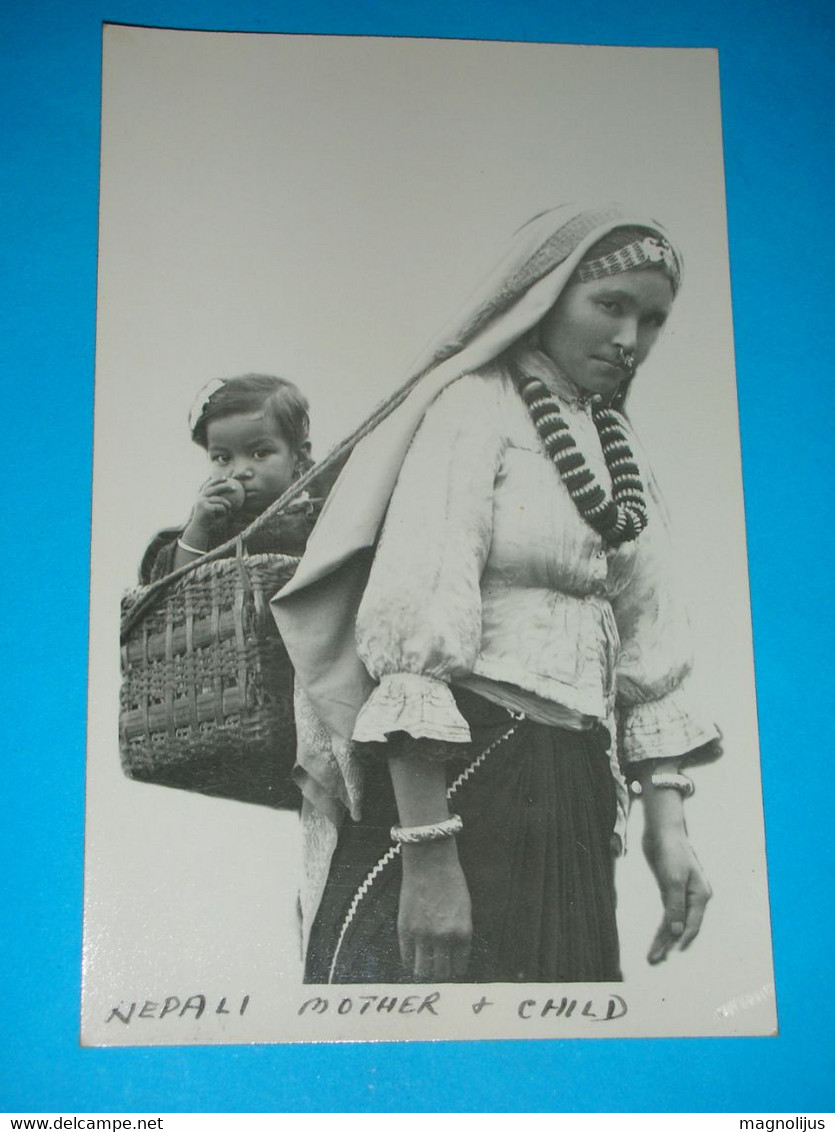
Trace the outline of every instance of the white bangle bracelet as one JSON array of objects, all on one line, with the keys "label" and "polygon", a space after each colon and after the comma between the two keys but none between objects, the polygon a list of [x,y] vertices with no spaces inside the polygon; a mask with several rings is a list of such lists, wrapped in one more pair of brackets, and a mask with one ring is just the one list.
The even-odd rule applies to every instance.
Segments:
[{"label": "white bangle bracelet", "polygon": [[678,791],[684,798],[689,797],[695,792],[695,786],[693,782],[687,775],[680,773],[656,773],[651,776],[651,782],[654,787],[658,789],[672,789]]},{"label": "white bangle bracelet", "polygon": [[391,836],[393,841],[398,844],[417,844],[447,839],[454,836],[462,830],[463,824],[461,817],[455,813],[448,818],[441,822],[418,826],[404,827],[396,825],[391,828]]},{"label": "white bangle bracelet", "polygon": [[183,541],[183,538],[177,538],[177,544],[178,548],[186,552],[194,555],[201,556],[206,553],[206,549],[199,549],[194,547]]},{"label": "white bangle bracelet", "polygon": [[[686,775],[679,773],[656,773],[651,776],[650,781],[653,787],[657,789],[672,789],[678,791],[685,798],[690,797],[695,791],[695,786],[692,780]],[[630,791],[637,796],[643,793],[642,783],[634,779],[630,784]]]}]

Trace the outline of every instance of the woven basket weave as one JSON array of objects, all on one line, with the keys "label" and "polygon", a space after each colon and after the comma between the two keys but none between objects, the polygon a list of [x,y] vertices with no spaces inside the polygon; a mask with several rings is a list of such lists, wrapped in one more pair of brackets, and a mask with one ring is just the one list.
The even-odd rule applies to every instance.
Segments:
[{"label": "woven basket weave", "polygon": [[269,599],[291,578],[300,559],[280,554],[245,555],[239,542],[236,556],[206,562],[177,578],[131,623],[131,613],[152,587],[139,587],[123,597],[122,614],[129,627],[122,644],[120,747],[123,770],[133,779],[282,808],[296,808],[300,796],[290,777],[295,758],[292,667],[269,609]]}]

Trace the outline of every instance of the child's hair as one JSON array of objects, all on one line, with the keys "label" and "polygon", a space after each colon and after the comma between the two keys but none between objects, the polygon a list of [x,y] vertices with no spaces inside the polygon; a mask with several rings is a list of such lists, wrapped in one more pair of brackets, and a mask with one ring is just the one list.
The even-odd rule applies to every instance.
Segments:
[{"label": "child's hair", "polygon": [[305,472],[314,463],[309,453],[309,403],[295,384],[281,377],[259,374],[247,374],[226,379],[212,381],[200,392],[190,415],[189,422],[193,441],[205,449],[208,445],[207,427],[212,420],[241,413],[253,413],[263,409],[272,419],[276,427],[299,458],[299,473]]}]

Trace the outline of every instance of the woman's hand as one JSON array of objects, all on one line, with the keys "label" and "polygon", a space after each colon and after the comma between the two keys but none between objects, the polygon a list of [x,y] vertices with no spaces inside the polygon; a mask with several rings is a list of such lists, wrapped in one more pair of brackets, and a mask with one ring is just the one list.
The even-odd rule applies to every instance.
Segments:
[{"label": "woman's hand", "polygon": [[402,962],[418,981],[433,982],[464,978],[467,970],[472,934],[471,902],[468,887],[459,861],[454,837],[440,841],[417,844],[404,844],[401,849],[403,872],[398,921],[398,932]]},{"label": "woman's hand", "polygon": [[204,483],[193,508],[191,516],[182,536],[182,541],[191,549],[183,549],[179,539],[174,553],[173,568],[177,569],[199,557],[211,544],[216,531],[226,524],[231,514],[242,506],[245,500],[245,491],[239,482],[230,478],[211,478]]},{"label": "woman's hand", "polygon": [[654,792],[663,796],[652,801],[647,798],[645,831],[643,841],[645,854],[659,886],[664,907],[663,919],[648,953],[648,963],[656,964],[664,960],[675,945],[682,950],[688,947],[700,930],[706,906],[712,892],[688,839],[682,813],[681,797],[671,790]]}]

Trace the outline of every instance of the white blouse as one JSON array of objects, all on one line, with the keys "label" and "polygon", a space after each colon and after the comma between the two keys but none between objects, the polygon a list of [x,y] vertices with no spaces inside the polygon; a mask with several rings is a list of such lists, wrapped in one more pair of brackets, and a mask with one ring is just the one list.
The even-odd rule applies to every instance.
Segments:
[{"label": "white blouse", "polygon": [[[689,623],[672,585],[667,526],[647,468],[642,467],[650,522],[637,540],[607,551],[600,536],[582,519],[549,457],[505,367],[497,364],[451,384],[430,407],[408,451],[393,494],[357,620],[357,651],[371,675],[379,682],[356,721],[356,741],[384,741],[391,732],[404,731],[415,737],[466,743],[470,731],[451,694],[450,684],[465,686],[542,722],[583,729],[598,721],[616,724],[622,761],[686,755],[718,738],[716,727],[704,719],[687,683],[692,663]],[[573,393],[543,354],[528,352],[524,357],[525,372],[542,378],[560,397],[565,417],[587,464],[608,492],[612,486],[588,403]],[[613,771],[622,784],[613,753]]]}]

